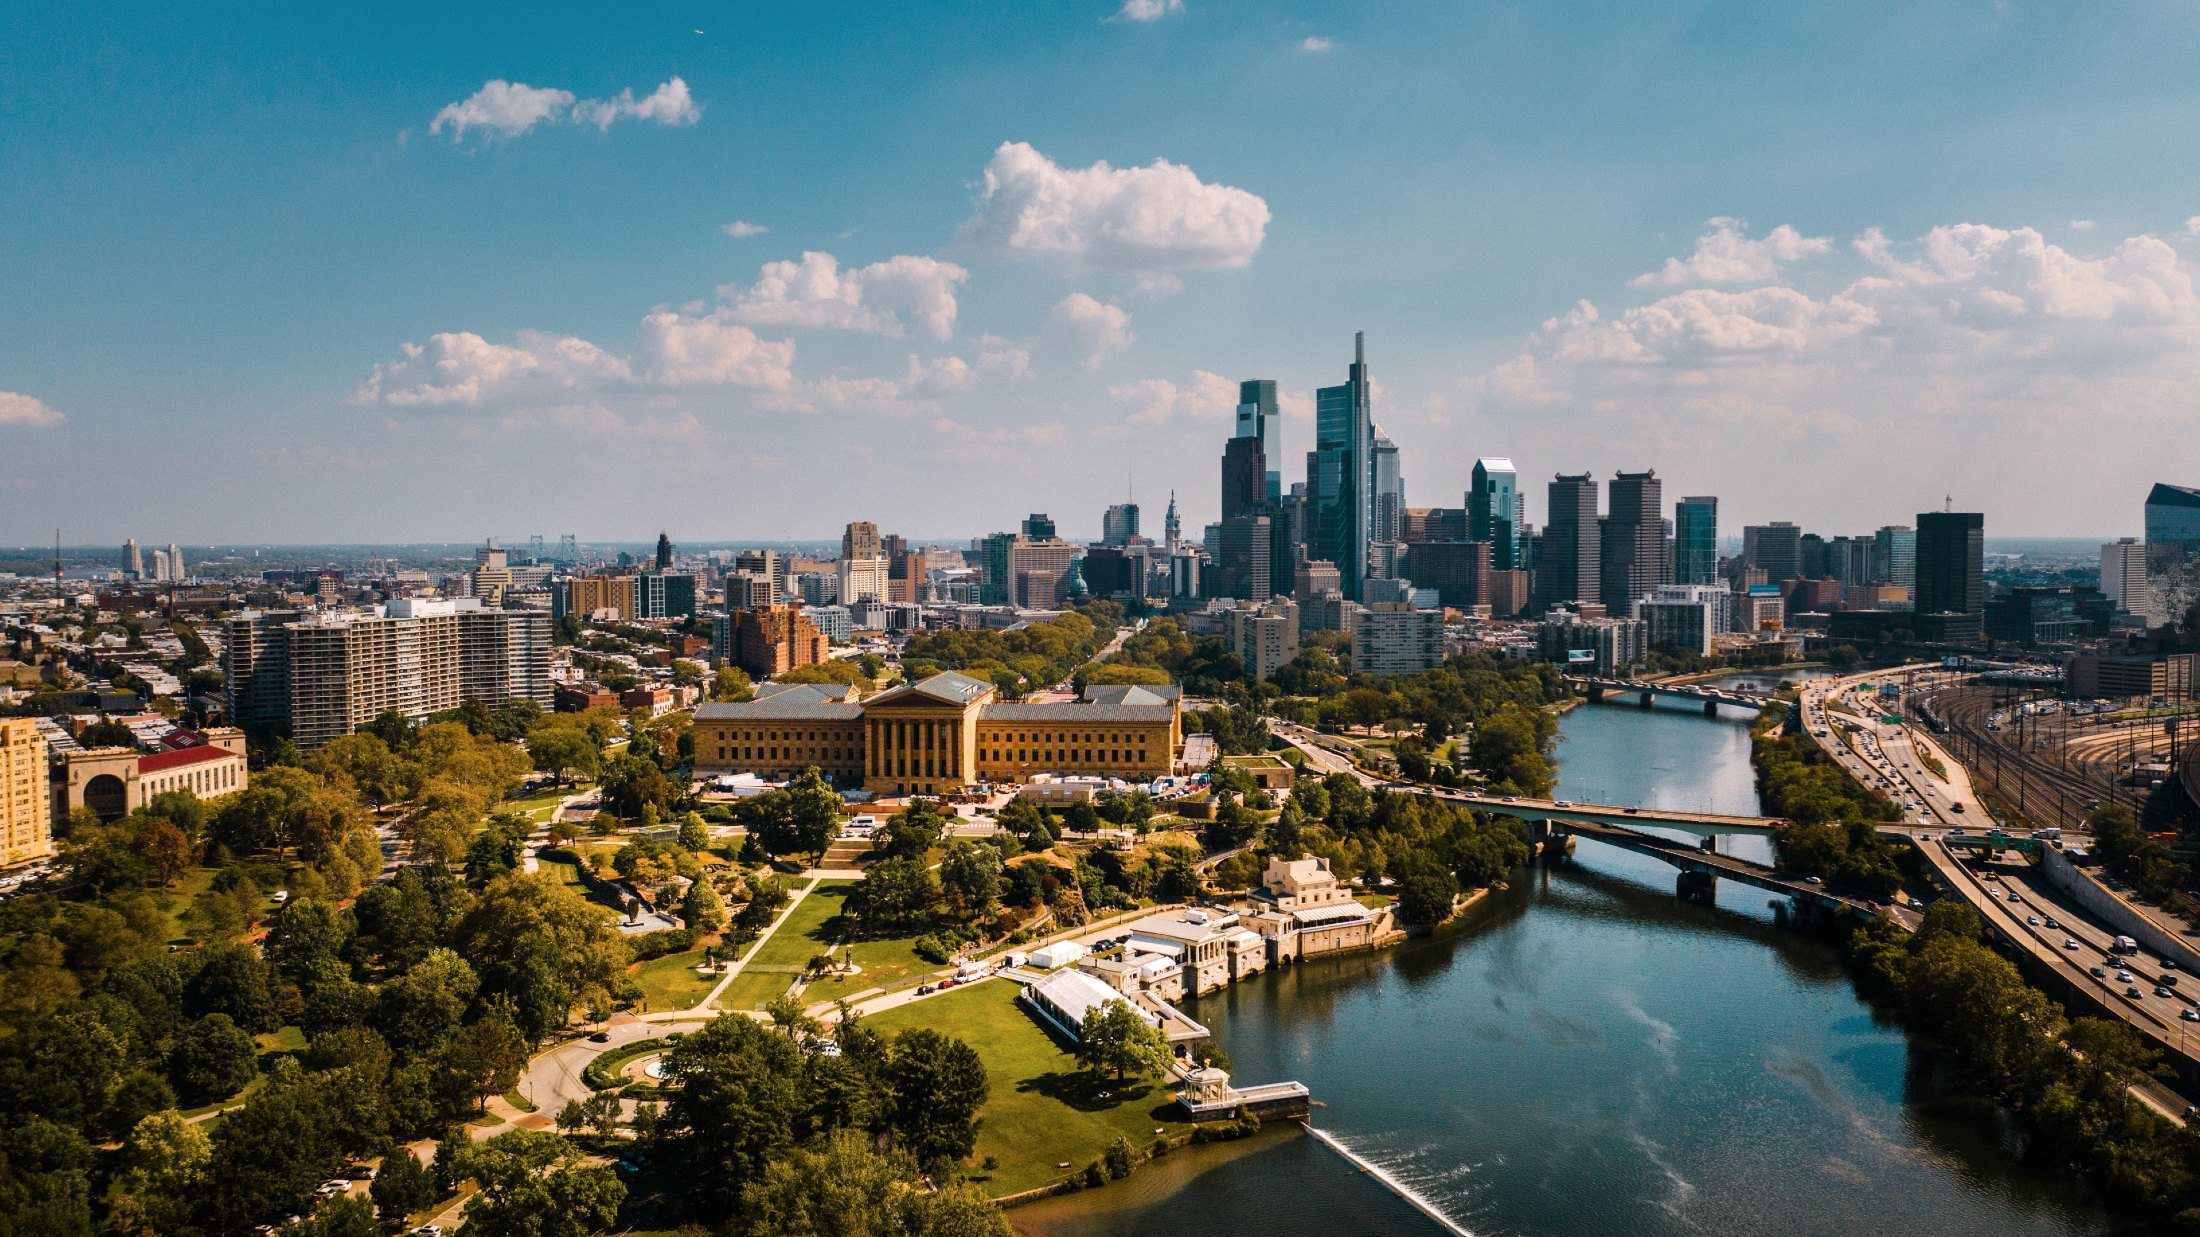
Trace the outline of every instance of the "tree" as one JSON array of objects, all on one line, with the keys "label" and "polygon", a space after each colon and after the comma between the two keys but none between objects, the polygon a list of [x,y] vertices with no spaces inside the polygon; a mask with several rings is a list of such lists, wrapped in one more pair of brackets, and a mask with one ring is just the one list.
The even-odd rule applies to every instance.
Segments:
[{"label": "tree", "polygon": [[241,1090],[256,1074],[256,1046],[252,1038],[226,1014],[216,1013],[203,1016],[184,1030],[170,1054],[169,1073],[180,1095],[194,1104],[225,1098]]},{"label": "tree", "polygon": [[998,848],[958,839],[950,845],[942,860],[939,871],[939,881],[951,914],[960,922],[969,923],[991,916],[998,907],[1002,883],[1002,864]]},{"label": "tree", "polygon": [[764,1176],[767,1165],[795,1144],[797,1124],[808,1106],[802,1089],[803,1053],[791,1040],[740,1014],[722,1015],[674,1044],[666,1055],[667,1075],[674,1080],[663,1124],[686,1156],[692,1188],[720,1215],[730,1214],[739,1202],[743,1186]]},{"label": "tree", "polygon": [[601,769],[601,752],[595,741],[584,731],[571,726],[539,724],[528,735],[528,751],[535,769],[551,775],[554,784],[564,785],[568,778],[592,778]]},{"label": "tree", "polygon": [[1097,1072],[1112,1072],[1120,1085],[1129,1075],[1166,1071],[1172,1056],[1164,1033],[1124,999],[1116,998],[1088,1009],[1080,1028],[1076,1056],[1081,1063]]},{"label": "tree", "polygon": [[624,971],[632,956],[629,947],[595,907],[550,873],[510,874],[493,881],[453,933],[454,945],[481,978],[483,995],[512,997],[516,1026],[531,1043],[564,1024],[574,1006],[605,1004],[630,986]]},{"label": "tree", "polygon": [[646,807],[652,807],[661,813],[671,808],[677,796],[675,789],[665,777],[658,763],[627,752],[612,755],[602,769],[600,793],[604,805],[617,816],[630,819],[641,818]]},{"label": "tree", "polygon": [[874,865],[847,899],[847,906],[865,935],[891,935],[929,926],[940,901],[939,880],[920,858],[887,858]]},{"label": "tree", "polygon": [[117,1181],[117,1193],[134,1199],[134,1209],[153,1232],[173,1231],[184,1226],[212,1154],[210,1137],[203,1125],[189,1120],[172,1109],[147,1115],[134,1126],[123,1146],[123,1170]]},{"label": "tree", "polygon": [[1395,859],[1392,870],[1399,883],[1398,909],[1401,920],[1410,925],[1424,927],[1440,924],[1451,916],[1458,891],[1458,884],[1451,870],[1425,851],[1409,851]]},{"label": "tree", "polygon": [[382,1237],[382,1230],[376,1221],[374,1206],[368,1199],[344,1194],[322,1201],[302,1223],[287,1230],[302,1237]]},{"label": "tree", "polygon": [[710,838],[707,826],[699,813],[691,811],[684,814],[679,822],[677,839],[680,846],[692,853],[700,853],[710,848]]},{"label": "tree", "polygon": [[978,1127],[977,1114],[989,1095],[988,1075],[976,1052],[967,1043],[926,1027],[903,1032],[895,1038],[884,1075],[891,1096],[890,1119],[896,1143],[921,1165],[953,1164],[971,1155]]},{"label": "tree", "polygon": [[152,819],[140,830],[135,847],[137,853],[145,861],[150,879],[162,886],[169,885],[192,861],[194,848],[190,840],[176,825],[165,819]]},{"label": "tree", "polygon": [[475,1181],[481,1190],[467,1210],[467,1232],[484,1237],[585,1237],[612,1225],[627,1191],[612,1168],[594,1165],[566,1139],[554,1134],[522,1130],[461,1148],[452,1167],[453,1176]]},{"label": "tree", "polygon": [[393,1143],[383,1152],[379,1170],[370,1189],[370,1194],[383,1220],[392,1225],[400,1224],[411,1214],[429,1207],[437,1197],[433,1174],[403,1143]]},{"label": "tree", "polygon": [[186,983],[183,991],[185,1013],[195,1017],[218,1013],[227,1015],[239,1028],[250,1034],[270,1033],[279,1027],[268,965],[251,946],[235,943],[224,943],[206,947],[196,952],[197,970]]},{"label": "tree", "polygon": [[1548,757],[1549,745],[1555,735],[1555,724],[1547,712],[1508,702],[1478,724],[1468,749],[1473,764],[1496,789],[1531,797],[1545,797],[1556,785],[1556,772]]},{"label": "tree", "polygon": [[727,921],[723,903],[711,881],[707,878],[695,881],[689,886],[680,906],[680,918],[686,926],[702,932],[714,932],[722,929]]},{"label": "tree", "polygon": [[527,1043],[509,1016],[495,1009],[451,1034],[437,1046],[430,1063],[447,1113],[456,1114],[462,1100],[477,1111],[487,1096],[509,1090],[515,1085],[526,1060]]},{"label": "tree", "polygon": [[1012,1231],[999,1208],[974,1186],[955,1185],[929,1192],[911,1188],[914,1167],[905,1154],[875,1154],[858,1131],[843,1129],[819,1143],[772,1163],[764,1176],[742,1192],[738,1216],[727,1232],[765,1237],[839,1237],[857,1234],[905,1234],[909,1237],[1008,1237]]},{"label": "tree", "polygon": [[730,665],[719,668],[712,677],[708,691],[708,700],[715,702],[742,702],[753,698],[754,688],[752,678],[739,667]]}]

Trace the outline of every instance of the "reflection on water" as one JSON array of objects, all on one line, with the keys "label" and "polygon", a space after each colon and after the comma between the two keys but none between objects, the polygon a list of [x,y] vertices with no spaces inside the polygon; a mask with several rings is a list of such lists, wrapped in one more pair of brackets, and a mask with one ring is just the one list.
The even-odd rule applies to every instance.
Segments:
[{"label": "reflection on water", "polygon": [[[1715,907],[1675,900],[1673,869],[1642,856],[1583,842],[1573,863],[1526,872],[1443,934],[1386,952],[1290,966],[1192,1003],[1192,1014],[1215,1029],[1245,1081],[1303,1079],[1322,1103],[1316,1122],[1477,1235],[1878,1232],[2056,1234],[2114,1231],[2110,1221],[2059,1186],[2019,1176],[1992,1110],[1943,1097],[1938,1063],[1860,1001],[1833,950],[1774,926],[1765,892],[1722,884]],[[1259,1233],[1266,1237],[1363,1232],[1433,1233],[1436,1226],[1312,1139],[1284,1137],[1254,1154],[1142,1170],[1131,1181],[1012,1212],[1020,1230],[1057,1235]],[[1567,714],[1559,756],[1563,796],[1581,801],[1755,812],[1745,719],[1707,721],[1698,709],[1594,707]]]}]

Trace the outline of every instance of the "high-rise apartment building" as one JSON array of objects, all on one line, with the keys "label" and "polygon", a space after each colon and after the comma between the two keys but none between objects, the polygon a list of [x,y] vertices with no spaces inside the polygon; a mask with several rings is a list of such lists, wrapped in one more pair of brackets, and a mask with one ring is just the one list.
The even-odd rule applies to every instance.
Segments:
[{"label": "high-rise apartment building", "polygon": [[1367,572],[1371,540],[1374,431],[1369,378],[1364,356],[1364,333],[1355,334],[1355,357],[1344,384],[1316,390],[1316,445],[1308,457],[1307,498],[1309,505],[1308,556],[1337,563],[1346,597],[1358,601]]},{"label": "high-rise apartment building", "polygon": [[658,572],[669,572],[674,565],[674,548],[669,539],[669,533],[661,531],[655,550],[655,565]]},{"label": "high-rise apartment building", "polygon": [[1628,614],[1634,602],[1667,582],[1663,517],[1662,487],[1653,470],[1640,472],[1617,472],[1609,487],[1608,512],[1600,526],[1599,563],[1600,584],[1599,595],[1609,614]]},{"label": "high-rise apartment building", "polygon": [[1907,589],[1914,589],[1917,541],[1915,530],[1908,526],[1889,525],[1877,530],[1873,537],[1872,574],[1875,581]]},{"label": "high-rise apartment building", "polygon": [[2119,612],[2143,617],[2148,615],[2150,598],[2145,544],[2138,539],[2126,537],[2100,547],[2099,588]]},{"label": "high-rise apartment building", "polygon": [[572,615],[585,618],[605,614],[617,619],[632,620],[641,614],[637,577],[629,575],[616,576],[585,576],[573,577],[555,584],[552,589],[553,617]]},{"label": "high-rise apartment building", "polygon": [[1718,578],[1717,528],[1717,498],[1713,496],[1688,496],[1679,500],[1675,507],[1674,522],[1674,582],[1680,584],[1713,584]]},{"label": "high-rise apartment building", "polygon": [[138,543],[132,538],[126,541],[124,549],[124,568],[127,578],[134,580],[141,579],[144,575],[144,566],[142,553]]},{"label": "high-rise apartment building", "polygon": [[1459,539],[1489,542],[1492,568],[1502,571],[1524,568],[1521,538],[1524,522],[1524,499],[1518,487],[1517,471],[1509,457],[1483,457],[1474,464],[1466,504],[1466,530],[1449,539],[1432,527],[1426,532],[1429,540]]},{"label": "high-rise apartment building", "polygon": [[1297,656],[1299,631],[1298,606],[1292,600],[1277,598],[1258,604],[1249,604],[1229,611],[1225,617],[1224,632],[1228,649],[1238,656],[1249,674],[1258,679],[1266,679]]},{"label": "high-rise apartment building", "polygon": [[885,552],[877,525],[869,521],[849,522],[845,528],[841,543],[841,559],[869,559],[883,557]]},{"label": "high-rise apartment building", "polygon": [[[735,555],[733,565],[734,572],[763,578],[769,591],[766,600],[759,602],[760,606],[778,605],[789,596],[789,571],[786,559],[773,549],[739,551]],[[752,608],[747,606],[736,607],[729,603],[727,609]]]},{"label": "high-rise apartment building", "polygon": [[50,856],[54,851],[51,829],[53,813],[50,796],[47,745],[33,718],[0,718],[0,869],[17,866]]},{"label": "high-rise apartment building", "polygon": [[1702,655],[1712,654],[1714,637],[1732,626],[1733,598],[1724,584],[1673,584],[1664,585],[1633,603],[1631,614],[1644,623],[1644,641],[1649,648],[1671,647]]},{"label": "high-rise apartment building", "polygon": [[692,574],[662,571],[640,573],[636,578],[636,595],[639,617],[643,619],[672,619],[693,617],[697,612],[697,579]]},{"label": "high-rise apartment building", "polygon": [[1416,675],[1443,665],[1446,651],[1442,610],[1420,610],[1406,604],[1380,603],[1366,606],[1353,615],[1351,622],[1350,666],[1353,672],[1389,676]]},{"label": "high-rise apartment building", "polygon": [[829,640],[800,608],[792,605],[734,612],[720,617],[714,624],[714,638],[720,658],[732,661],[756,679],[763,680],[799,667],[821,663],[829,658]]},{"label": "high-rise apartment building", "polygon": [[1983,614],[1985,599],[1983,572],[1983,514],[1944,511],[1921,513],[1917,518],[1915,609],[1918,614]]},{"label": "high-rise apartment building", "polygon": [[881,553],[865,557],[843,557],[836,565],[839,600],[842,605],[852,605],[861,600],[886,601],[889,595],[890,566],[888,561]]},{"label": "high-rise apartment building", "polygon": [[1239,401],[1236,411],[1234,437],[1257,441],[1265,467],[1261,480],[1261,500],[1272,504],[1281,502],[1283,495],[1281,468],[1282,461],[1281,418],[1276,395],[1276,383],[1272,380],[1246,380],[1240,382]]},{"label": "high-rise apartment building", "polygon": [[1764,570],[1768,582],[1781,583],[1802,577],[1801,529],[1789,522],[1776,521],[1766,525],[1745,526],[1743,558],[1747,567]]},{"label": "high-rise apartment building", "polygon": [[1494,548],[1489,541],[1426,541],[1410,545],[1406,552],[1402,573],[1418,587],[1436,589],[1441,606],[1463,610],[1489,603],[1489,579]]},{"label": "high-rise apartment building", "polygon": [[1540,609],[1598,601],[1602,588],[1598,484],[1591,474],[1557,474],[1548,486],[1548,512],[1534,567],[1535,606]]},{"label": "high-rise apartment building", "polygon": [[303,748],[316,747],[392,710],[415,719],[454,708],[467,699],[492,704],[527,698],[546,710],[552,705],[550,616],[542,612],[485,609],[477,599],[393,601],[372,611],[246,612],[226,624],[225,667],[232,715],[242,726],[275,729]]}]

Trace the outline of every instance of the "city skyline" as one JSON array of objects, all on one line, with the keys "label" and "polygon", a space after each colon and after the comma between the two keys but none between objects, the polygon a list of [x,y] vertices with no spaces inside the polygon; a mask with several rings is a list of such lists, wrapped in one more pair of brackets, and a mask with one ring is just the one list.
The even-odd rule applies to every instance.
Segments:
[{"label": "city skyline", "polygon": [[[1679,492],[1718,493],[1729,524],[1777,519],[1860,531],[1955,496],[2009,536],[2134,535],[2141,486],[2200,474],[2200,458],[2170,434],[2200,366],[2199,193],[2176,173],[2200,99],[2176,69],[2200,16],[2175,10],[1754,7],[1710,22],[1401,4],[1340,12],[1213,3],[1118,20],[1120,5],[746,15],[720,22],[648,12],[538,17],[522,35],[495,13],[437,14],[434,46],[392,37],[402,18],[323,13],[232,34],[123,7],[0,17],[20,61],[52,69],[0,80],[13,298],[0,327],[0,540],[36,544],[57,523],[113,543],[155,523],[187,542],[443,540],[473,526],[485,490],[524,527],[573,528],[627,509],[640,521],[749,540],[828,536],[840,514],[809,516],[808,479],[832,465],[864,476],[877,520],[978,528],[1033,505],[1097,513],[1126,492],[1205,494],[1206,440],[1229,430],[1241,380],[1274,379],[1288,461],[1310,444],[1312,394],[1355,329],[1376,347],[1376,415],[1401,452],[1414,505],[1452,505],[1482,455],[1517,460],[1539,525],[1540,475],[1653,467]],[[249,504],[197,502],[208,476],[264,475]],[[985,468],[989,485],[932,491],[942,467]],[[2030,502],[2048,475],[2101,503]],[[139,467],[87,469],[81,461],[126,442]],[[537,484],[579,470],[588,486]]]}]

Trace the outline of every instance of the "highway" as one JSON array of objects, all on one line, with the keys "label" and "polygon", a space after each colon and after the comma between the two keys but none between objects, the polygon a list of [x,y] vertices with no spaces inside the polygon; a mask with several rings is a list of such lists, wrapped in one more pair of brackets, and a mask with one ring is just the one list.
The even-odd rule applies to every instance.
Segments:
[{"label": "highway", "polygon": [[[1887,791],[1906,806],[1904,824],[1890,831],[1908,835],[1934,870],[1941,886],[1971,905],[1990,932],[2026,952],[2067,989],[2128,1024],[2167,1053],[2190,1064],[2200,1046],[2200,1009],[2191,993],[2161,982],[2176,973],[2152,957],[2115,955],[2109,947],[2116,933],[2055,892],[2028,861],[1978,862],[1976,871],[1945,844],[1950,831],[1988,829],[1993,821],[1972,788],[1968,771],[1928,738],[1906,727],[1883,724],[1866,694],[1899,669],[1803,683],[1800,706],[1807,733],[1860,782]],[[2140,1083],[2133,1092],[2164,1115],[2181,1122],[2188,1103],[2184,1097],[2157,1083]],[[1940,760],[1947,777],[1934,774],[1918,756],[1920,746]],[[1860,711],[1846,715],[1828,706],[1837,699]],[[2200,976],[2182,982],[2200,984]]]}]

